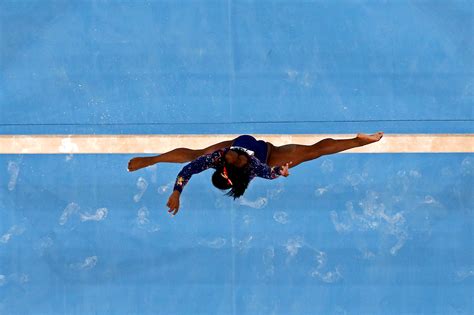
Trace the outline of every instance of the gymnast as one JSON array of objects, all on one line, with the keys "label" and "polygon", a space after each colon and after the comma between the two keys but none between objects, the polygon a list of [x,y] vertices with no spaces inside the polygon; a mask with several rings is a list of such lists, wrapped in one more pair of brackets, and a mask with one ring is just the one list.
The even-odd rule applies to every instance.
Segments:
[{"label": "gymnast", "polygon": [[289,144],[281,146],[275,146],[271,143],[256,139],[249,135],[242,135],[232,140],[221,142],[203,149],[196,150],[185,148],[178,148],[156,156],[144,157],[137,157],[130,160],[128,164],[128,170],[133,171],[159,163],[182,163],[189,162],[179,173],[175,182],[174,189],[167,203],[169,213],[176,215],[179,209],[179,199],[184,187],[193,175],[210,168],[216,169],[212,176],[212,182],[215,187],[222,190],[228,190],[227,195],[235,199],[243,195],[249,183],[253,178],[258,177],[269,179],[274,179],[280,176],[288,177],[289,169],[305,162],[316,159],[324,155],[332,154],[379,141],[383,136],[383,131],[370,135],[360,133],[354,138],[337,140],[330,138],[324,139],[312,145]]}]

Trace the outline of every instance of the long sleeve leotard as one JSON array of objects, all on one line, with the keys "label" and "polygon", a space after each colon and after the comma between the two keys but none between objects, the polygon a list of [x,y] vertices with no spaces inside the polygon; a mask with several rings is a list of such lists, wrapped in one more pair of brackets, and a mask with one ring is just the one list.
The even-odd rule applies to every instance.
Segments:
[{"label": "long sleeve leotard", "polygon": [[[178,175],[173,189],[181,192],[192,176],[193,175],[201,172],[210,168],[217,168],[224,165],[225,161],[224,157],[229,148],[218,150],[210,154],[204,155],[201,156],[184,166]],[[280,176],[282,168],[281,166],[274,167],[270,167],[262,162],[254,156],[250,156],[249,164],[250,172],[250,180],[256,177],[260,177],[268,179],[274,179]]]}]

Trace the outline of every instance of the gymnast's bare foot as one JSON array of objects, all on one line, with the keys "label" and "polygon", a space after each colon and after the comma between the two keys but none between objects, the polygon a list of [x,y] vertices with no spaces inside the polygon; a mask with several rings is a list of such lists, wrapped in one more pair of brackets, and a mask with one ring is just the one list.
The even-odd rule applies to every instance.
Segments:
[{"label": "gymnast's bare foot", "polygon": [[370,135],[365,134],[361,133],[357,134],[357,139],[362,143],[360,144],[364,145],[379,141],[383,136],[383,132],[377,132],[377,133]]},{"label": "gymnast's bare foot", "polygon": [[130,172],[138,170],[142,168],[147,167],[154,164],[153,157],[138,157],[131,159],[128,164],[128,171]]}]

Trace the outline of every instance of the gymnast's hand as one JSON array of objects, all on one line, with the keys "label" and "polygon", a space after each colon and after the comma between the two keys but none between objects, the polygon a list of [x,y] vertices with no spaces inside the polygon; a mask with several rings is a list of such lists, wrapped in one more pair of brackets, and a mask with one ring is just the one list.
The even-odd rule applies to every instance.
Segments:
[{"label": "gymnast's hand", "polygon": [[281,172],[280,170],[280,175],[284,176],[285,177],[289,176],[290,175],[289,171],[289,167],[292,163],[292,161],[291,161],[287,163],[283,166],[282,167]]},{"label": "gymnast's hand", "polygon": [[170,209],[167,211],[174,216],[175,215],[176,215],[179,209],[179,202],[180,192],[176,190],[175,189],[169,198],[167,205]]}]

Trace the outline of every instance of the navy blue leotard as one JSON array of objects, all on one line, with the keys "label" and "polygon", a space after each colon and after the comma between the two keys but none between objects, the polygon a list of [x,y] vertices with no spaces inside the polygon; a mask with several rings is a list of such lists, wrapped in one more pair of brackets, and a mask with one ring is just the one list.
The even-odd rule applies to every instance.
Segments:
[{"label": "navy blue leotard", "polygon": [[268,150],[266,141],[261,140],[257,141],[253,136],[249,135],[242,135],[237,138],[234,141],[231,148],[234,147],[239,147],[244,148],[252,152],[248,155],[253,155],[259,159],[263,163],[267,163],[267,154]]},{"label": "navy blue leotard", "polygon": [[[253,151],[254,154],[250,156],[249,164],[250,178],[260,177],[268,179],[274,179],[280,176],[281,166],[274,167],[270,167],[262,162],[261,157],[265,162],[267,153],[266,144],[264,141],[259,142],[250,136],[245,135],[237,138],[233,143],[232,147],[241,147]],[[231,148],[225,148],[206,155],[201,156],[196,159],[185,166],[183,168],[178,175],[173,189],[181,192],[190,179],[192,175],[199,173],[210,168],[217,168],[224,165],[225,161],[224,156]],[[265,147],[264,149],[261,142],[265,143]]]}]

